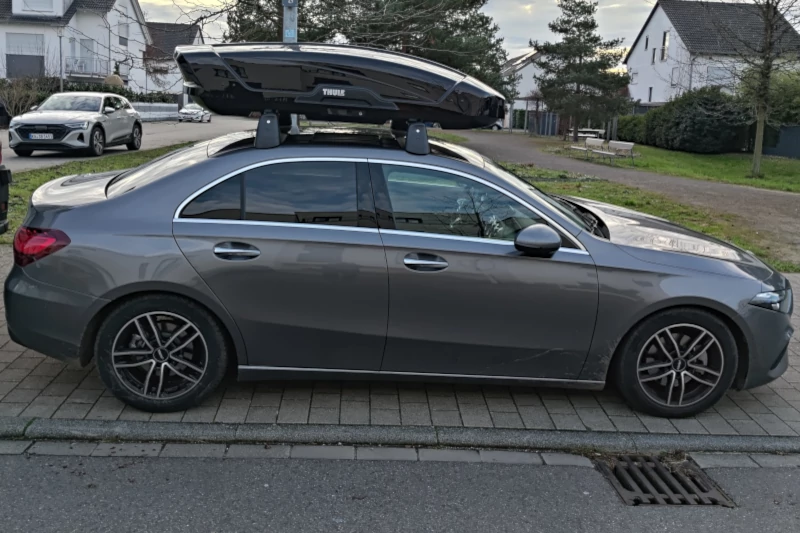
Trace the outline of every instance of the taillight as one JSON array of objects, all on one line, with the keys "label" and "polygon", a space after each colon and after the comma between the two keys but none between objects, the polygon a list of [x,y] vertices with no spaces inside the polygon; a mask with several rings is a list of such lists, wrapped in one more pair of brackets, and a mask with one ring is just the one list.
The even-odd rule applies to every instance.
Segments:
[{"label": "taillight", "polygon": [[63,232],[56,229],[30,228],[23,226],[16,231],[13,244],[15,265],[23,267],[54,253],[70,244],[70,238]]}]

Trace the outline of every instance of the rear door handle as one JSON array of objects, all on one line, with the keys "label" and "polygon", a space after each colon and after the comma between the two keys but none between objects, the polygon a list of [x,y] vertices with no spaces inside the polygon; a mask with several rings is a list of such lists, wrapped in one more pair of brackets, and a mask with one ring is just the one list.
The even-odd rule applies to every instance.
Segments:
[{"label": "rear door handle", "polygon": [[412,270],[423,272],[430,272],[444,270],[449,266],[448,262],[443,258],[432,254],[422,253],[412,253],[405,256],[403,261],[405,266]]},{"label": "rear door handle", "polygon": [[256,258],[260,255],[260,250],[246,243],[232,242],[227,242],[216,245],[213,250],[215,255],[223,259],[230,260],[244,260]]}]

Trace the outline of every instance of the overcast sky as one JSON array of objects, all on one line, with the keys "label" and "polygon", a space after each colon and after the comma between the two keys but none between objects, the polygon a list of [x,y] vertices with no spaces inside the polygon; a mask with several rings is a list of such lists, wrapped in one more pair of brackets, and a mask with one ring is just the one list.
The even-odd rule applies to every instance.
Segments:
[{"label": "overcast sky", "polygon": [[[505,46],[510,56],[518,55],[528,50],[528,43],[530,39],[546,41],[554,38],[546,25],[560,14],[555,0],[489,0],[485,8],[486,12],[493,17],[500,28],[500,34],[505,40]],[[600,0],[597,18],[601,35],[606,39],[625,38],[624,46],[631,45],[656,0]],[[220,0],[139,0],[148,20],[160,22],[188,22],[192,16],[191,12],[200,5],[211,5],[218,4]],[[220,37],[225,27],[221,24],[215,24],[206,28],[207,34]],[[183,16],[182,11],[190,14]]]}]

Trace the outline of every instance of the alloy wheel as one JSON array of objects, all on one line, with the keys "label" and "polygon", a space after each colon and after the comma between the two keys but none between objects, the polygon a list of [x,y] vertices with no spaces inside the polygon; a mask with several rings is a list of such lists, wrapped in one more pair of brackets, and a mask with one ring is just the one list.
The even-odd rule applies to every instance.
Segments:
[{"label": "alloy wheel", "polygon": [[141,129],[138,127],[134,127],[133,134],[133,142],[136,148],[139,148],[141,145]]},{"label": "alloy wheel", "polygon": [[720,343],[716,337],[705,328],[691,324],[676,324],[662,329],[650,337],[639,354],[637,362],[637,376],[640,387],[651,400],[666,407],[684,407],[692,405],[704,399],[715,390],[721,379],[724,368],[724,354]]},{"label": "alloy wheel", "polygon": [[198,327],[186,318],[170,312],[157,311],[141,314],[126,323],[117,334],[112,345],[111,361],[114,371],[121,382],[135,394],[149,399],[164,400],[180,397],[194,389],[206,372],[208,364],[208,349],[206,341]]},{"label": "alloy wheel", "polygon": [[104,143],[103,136],[102,132],[98,129],[94,133],[92,137],[92,141],[93,147],[95,153],[100,154],[103,152],[103,147]]}]

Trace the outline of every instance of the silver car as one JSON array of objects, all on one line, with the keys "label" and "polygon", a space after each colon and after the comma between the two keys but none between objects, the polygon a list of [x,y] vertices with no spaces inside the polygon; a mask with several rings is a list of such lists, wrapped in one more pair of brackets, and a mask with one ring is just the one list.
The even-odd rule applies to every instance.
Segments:
[{"label": "silver car", "polygon": [[106,147],[124,145],[131,150],[139,150],[142,140],[142,122],[139,114],[124,97],[115,94],[88,92],[55,93],[29,112],[13,118],[9,126],[9,145],[19,157],[27,157],[37,150],[60,151],[78,151],[94,156],[102,155]]},{"label": "silver car", "polygon": [[277,148],[255,149],[252,132],[203,142],[126,172],[71,176],[48,182],[33,194],[27,216],[14,241],[15,264],[5,283],[7,326],[13,341],[61,360],[96,361],[102,379],[115,395],[135,407],[151,411],[178,411],[198,404],[218,386],[229,364],[237,366],[239,380],[288,377],[446,380],[600,389],[612,381],[634,408],[660,416],[689,416],[712,406],[730,388],[752,388],[774,380],[787,369],[793,293],[786,278],[744,250],[657,218],[604,203],[547,195],[471,150],[432,140],[428,156],[408,153],[393,139],[372,133],[293,135]]},{"label": "silver car", "polygon": [[192,103],[185,106],[179,111],[178,118],[178,122],[211,122],[211,113],[207,110],[194,103]]}]

